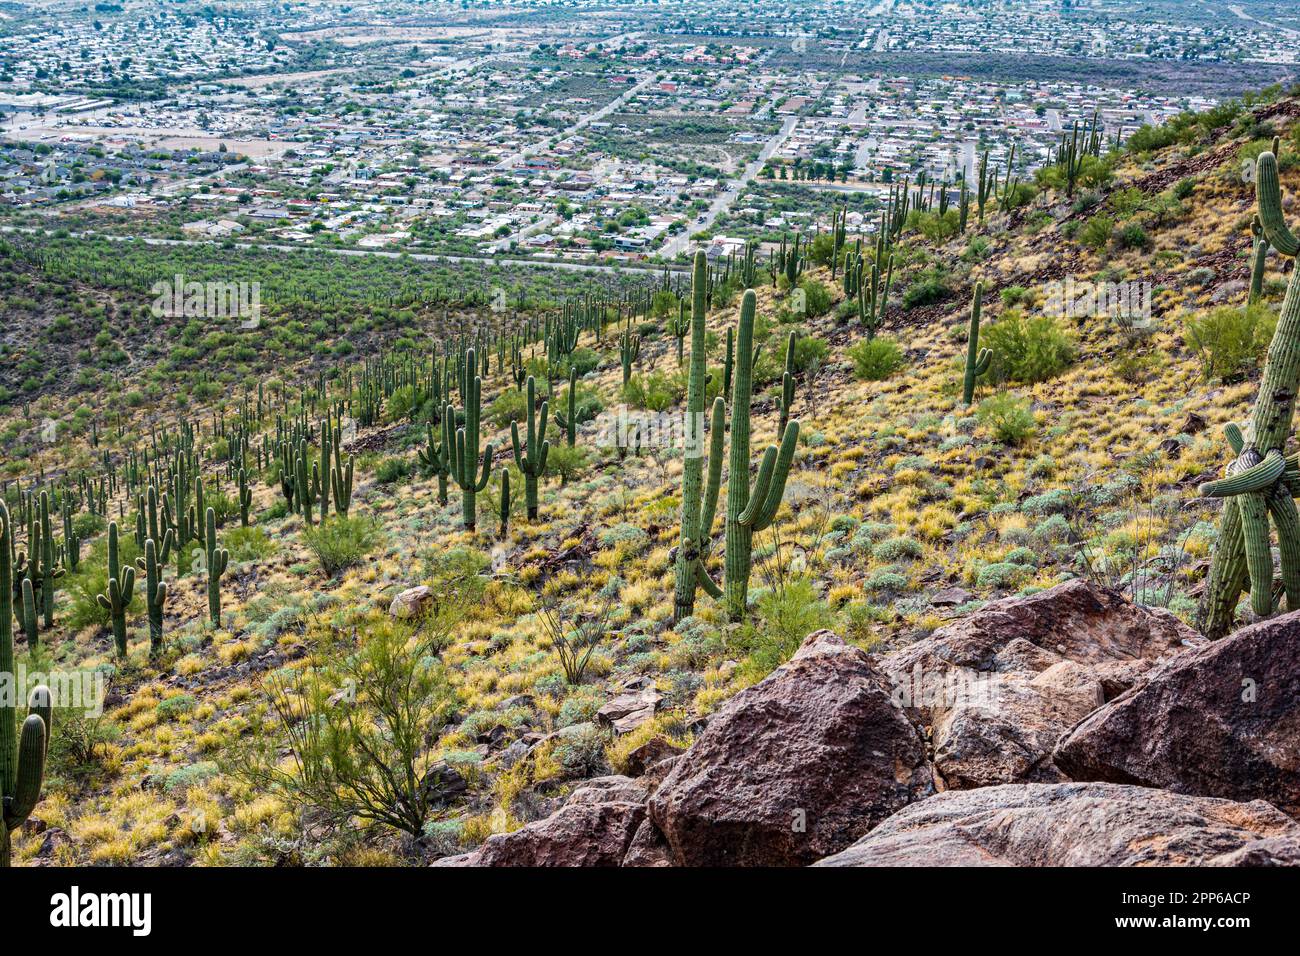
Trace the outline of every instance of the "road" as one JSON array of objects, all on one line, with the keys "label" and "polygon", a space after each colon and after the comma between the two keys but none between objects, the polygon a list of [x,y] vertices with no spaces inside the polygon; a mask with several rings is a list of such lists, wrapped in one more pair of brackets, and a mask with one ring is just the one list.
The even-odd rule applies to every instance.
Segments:
[{"label": "road", "polygon": [[1300,37],[1300,31],[1257,18],[1245,11],[1242,7],[1234,5],[1229,5],[1228,10],[1241,19],[1253,22],[1262,26],[1270,28],[1292,36]]},{"label": "road", "polygon": [[582,117],[569,127],[557,134],[550,134],[543,140],[525,147],[519,151],[503,158],[494,168],[502,170],[515,168],[530,156],[545,147],[547,143],[554,141],[558,142],[575,135],[592,122],[596,122],[619,109],[630,98],[636,95],[655,80],[654,74],[650,74],[618,97],[599,109]]},{"label": "road", "polygon": [[691,233],[708,230],[720,214],[731,206],[743,190],[759,173],[767,160],[775,153],[796,128],[799,120],[796,115],[786,118],[780,131],[768,140],[755,160],[746,166],[739,177],[714,199],[705,213],[702,221],[692,221],[682,232],[668,238],[659,251],[660,257],[670,260],[687,250],[691,242]]}]

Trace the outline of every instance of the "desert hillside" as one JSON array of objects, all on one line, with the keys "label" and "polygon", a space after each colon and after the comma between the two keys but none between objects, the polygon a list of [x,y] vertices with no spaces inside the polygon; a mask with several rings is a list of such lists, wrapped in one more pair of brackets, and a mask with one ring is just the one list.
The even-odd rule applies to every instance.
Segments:
[{"label": "desert hillside", "polygon": [[[998,800],[1072,819],[1042,787],[1069,788],[1140,830],[1225,792],[1159,783],[1169,813],[1138,825],[1124,815],[1124,775],[1102,759],[1086,720],[1058,759],[1053,742],[1169,652],[1203,655],[1204,596],[1223,503],[1198,491],[1236,457],[1223,426],[1249,420],[1294,260],[1269,248],[1254,292],[1257,157],[1276,150],[1284,218],[1300,222],[1300,99],[1273,91],[1135,133],[1121,148],[1079,129],[1063,136],[1058,161],[1024,182],[991,167],[987,191],[900,183],[894,204],[851,228],[835,207],[807,234],[677,269],[597,273],[353,260],[222,247],[140,246],[49,233],[4,235],[0,413],[12,645],[16,666],[104,687],[102,714],[55,702],[41,797],[11,836],[14,865],[426,865],[435,862],[622,862],[633,832],[640,862],[893,863],[910,833],[952,804],[981,819]],[[847,754],[885,747],[897,777],[867,815],[824,824],[815,842],[759,851],[728,829],[681,821],[709,800],[697,788],[751,751],[783,760],[769,725],[744,723],[753,708],[792,719],[791,738],[832,712],[872,735],[834,738]],[[1039,694],[1050,662],[1063,716],[1015,724],[1005,737],[957,738],[943,713],[890,706],[892,685],[989,631],[992,612],[1022,642],[969,668],[1014,675],[1014,694]],[[176,274],[220,278],[224,261],[265,279],[259,327],[155,314],[152,284]],[[585,806],[575,832],[615,835],[592,851],[501,840]],[[696,462],[682,454],[683,427],[718,414]],[[1294,821],[1261,817],[1221,823],[1275,838]],[[682,573],[683,507],[701,527]],[[736,441],[756,497],[734,495]],[[1265,618],[1243,591],[1230,629]],[[978,347],[968,351],[973,302],[979,301]],[[654,795],[665,776],[681,801]],[[875,845],[847,848],[878,825]],[[1084,632],[1096,645],[1062,647]]]}]

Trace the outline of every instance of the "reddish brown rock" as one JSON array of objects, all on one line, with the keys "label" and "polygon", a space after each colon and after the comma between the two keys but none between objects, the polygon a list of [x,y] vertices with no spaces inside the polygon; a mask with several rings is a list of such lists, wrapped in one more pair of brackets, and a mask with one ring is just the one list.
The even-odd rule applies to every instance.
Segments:
[{"label": "reddish brown rock", "polygon": [[536,867],[615,867],[621,865],[634,836],[645,818],[646,788],[639,782],[626,777],[610,776],[589,781],[587,786],[577,789],[559,810],[514,832],[492,836],[475,852],[437,861],[438,866]]},{"label": "reddish brown rock", "polygon": [[1075,779],[1132,783],[1184,793],[1241,800],[1264,799],[1295,817],[1300,815],[1300,611],[1251,625],[1225,639],[1193,648],[1148,673],[1140,684],[1082,720],[1060,740],[1054,762]]},{"label": "reddish brown rock", "polygon": [[1015,782],[1057,782],[1067,779],[1051,760],[1059,736],[1111,697],[1127,688],[1159,659],[1204,640],[1166,611],[1152,611],[1135,606],[1116,593],[1077,579],[1031,596],[1000,600],[942,628],[929,637],[883,657],[880,664],[895,682],[895,702],[907,707],[915,720],[932,727],[935,768],[948,788],[969,788]]},{"label": "reddish brown rock", "polygon": [[866,655],[826,630],[809,636],[792,660],[727,703],[687,752],[681,756],[649,802],[650,816],[665,838],[671,860],[677,865],[805,865],[847,846],[892,812],[933,791],[922,739],[902,711],[890,702],[891,686]]},{"label": "reddish brown rock", "polygon": [[912,805],[886,820],[850,848],[816,864],[820,866],[1143,866],[1211,865],[1215,866],[1300,865],[1300,825],[1264,801],[1242,803],[1114,784],[1070,783],[1005,785],[964,791],[948,791]]}]

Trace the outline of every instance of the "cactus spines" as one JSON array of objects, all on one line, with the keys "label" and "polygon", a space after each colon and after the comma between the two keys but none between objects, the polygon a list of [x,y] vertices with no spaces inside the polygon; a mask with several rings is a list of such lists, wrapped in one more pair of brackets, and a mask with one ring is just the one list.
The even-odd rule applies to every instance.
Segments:
[{"label": "cactus spines", "polygon": [[[161,576],[163,561],[159,556],[157,545],[151,537],[145,540],[144,555],[136,564],[145,572],[146,585],[145,599],[150,638],[150,656],[157,656],[163,650],[163,611],[167,596],[167,587]],[[170,540],[165,540],[162,551],[166,552],[170,544]],[[169,539],[173,533],[169,528],[165,534],[165,539]]]},{"label": "cactus spines", "polygon": [[771,445],[765,450],[753,487],[749,484],[750,452],[750,405],[752,397],[753,339],[756,299],[753,290],[747,290],[743,298],[736,341],[736,364],[732,395],[726,526],[725,601],[728,616],[733,621],[741,619],[746,611],[749,578],[752,567],[752,535],[769,527],[781,503],[797,444],[799,421],[789,421],[782,435],[780,447]]},{"label": "cactus spines", "polygon": [[[0,867],[8,867],[11,861],[11,832],[26,820],[39,799],[49,735],[51,712],[51,697],[49,689],[39,685],[32,692],[29,702],[29,713],[19,732],[16,717],[16,707],[11,692],[0,696]],[[7,506],[0,501],[0,674],[11,679],[15,672],[13,645],[13,531]]]},{"label": "cactus spines", "polygon": [[545,438],[549,406],[547,401],[541,402],[540,413],[536,407],[535,384],[533,376],[529,376],[526,385],[526,408],[527,420],[526,441],[521,444],[517,422],[511,421],[511,436],[513,455],[517,466],[524,477],[526,512],[529,520],[536,520],[538,511],[538,480],[545,473],[546,463],[549,452],[549,442]]},{"label": "cactus spines", "polygon": [[206,510],[205,521],[205,535],[204,540],[209,612],[210,621],[215,626],[220,626],[220,579],[228,567],[229,553],[226,549],[216,547],[216,522],[214,509],[210,507]]},{"label": "cactus spines", "polygon": [[[452,453],[451,476],[462,490],[462,517],[464,529],[472,531],[476,528],[476,495],[486,489],[490,477],[494,448],[490,442],[483,451],[481,470],[479,450],[481,402],[481,376],[470,374],[477,368],[475,350],[471,347],[466,353],[467,374],[463,391],[464,411],[464,425],[456,430]],[[456,413],[453,406],[448,405],[445,411],[446,420],[454,422]]]},{"label": "cactus spines", "polygon": [[[1200,610],[1201,630],[1212,639],[1224,636],[1231,627],[1240,592],[1249,585],[1253,613],[1263,617],[1274,612],[1274,568],[1270,545],[1269,519],[1278,532],[1282,582],[1289,610],[1300,608],[1300,515],[1291,492],[1295,486],[1282,451],[1291,430],[1297,391],[1300,386],[1300,274],[1293,271],[1266,361],[1253,414],[1244,431],[1235,425],[1224,431],[1236,459],[1228,465],[1225,479],[1202,484],[1200,495],[1225,498],[1220,529]],[[1266,241],[1284,255],[1293,257],[1300,253],[1300,243],[1284,222],[1276,156],[1265,151],[1257,159],[1256,189],[1260,224]]]},{"label": "cactus spines", "polygon": [[992,354],[990,349],[979,347],[979,335],[982,306],[983,282],[976,282],[974,289],[969,322],[968,345],[963,384],[963,402],[968,407],[973,401],[977,378],[986,372],[991,362]]},{"label": "cactus spines", "polygon": [[135,568],[129,565],[118,565],[118,527],[114,520],[108,524],[108,578],[105,593],[96,595],[97,602],[103,608],[109,611],[114,641],[118,655],[124,658],[127,654],[127,635],[125,615],[133,596],[135,579]]}]

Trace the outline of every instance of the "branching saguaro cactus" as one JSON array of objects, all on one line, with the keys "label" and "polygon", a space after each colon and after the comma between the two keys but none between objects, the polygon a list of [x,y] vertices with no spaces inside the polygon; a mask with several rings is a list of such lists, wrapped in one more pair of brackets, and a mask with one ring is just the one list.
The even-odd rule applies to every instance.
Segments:
[{"label": "branching saguaro cactus", "polygon": [[440,427],[441,443],[437,440],[432,422],[427,425],[426,447],[417,451],[418,459],[424,469],[437,477],[437,500],[440,505],[446,505],[448,501],[448,491],[447,480],[450,474],[450,466],[454,441],[451,430],[451,421],[444,413]]},{"label": "branching saguaro cactus", "polygon": [[719,494],[724,432],[725,401],[720,396],[714,400],[711,426],[708,481],[704,486],[704,460],[702,455],[704,408],[707,381],[706,330],[707,258],[701,250],[696,253],[694,262],[690,327],[691,349],[689,360],[683,469],[683,488],[679,544],[677,552],[674,604],[675,621],[693,615],[697,588],[702,586],[716,598],[722,593],[713,583],[704,567]]},{"label": "branching saguaro cactus", "polygon": [[627,330],[620,335],[619,342],[620,360],[622,368],[622,383],[625,388],[628,384],[631,377],[632,369],[640,354],[641,339],[640,335]]},{"label": "branching saguaro cactus", "polygon": [[753,335],[756,301],[754,290],[748,290],[743,297],[737,334],[735,377],[732,390],[729,468],[726,525],[725,600],[728,615],[733,621],[742,618],[746,610],[749,578],[752,566],[752,535],[770,526],[781,503],[797,444],[799,421],[790,421],[782,434],[780,448],[773,444],[765,450],[752,489],[748,479],[750,459],[750,407],[752,395]]},{"label": "branching saguaro cactus", "polygon": [[[165,557],[160,557],[156,542],[151,538],[147,538],[144,547],[144,557],[137,559],[137,568],[145,572],[146,586],[146,607],[150,638],[150,655],[156,657],[163,649],[163,612],[167,596],[167,587],[161,576],[161,569],[165,562]],[[169,549],[173,531],[169,528],[165,533],[162,549],[164,555]]]},{"label": "branching saguaro cactus", "polygon": [[108,526],[108,577],[105,593],[96,595],[99,605],[109,611],[114,641],[118,657],[126,658],[127,653],[127,634],[125,614],[133,596],[136,570],[131,565],[120,565],[118,559],[118,528],[115,521]]},{"label": "branching saguaro cactus", "polygon": [[[1244,430],[1232,423],[1224,431],[1236,458],[1227,468],[1225,478],[1201,485],[1199,492],[1204,496],[1225,498],[1219,533],[1200,610],[1201,630],[1212,639],[1224,636],[1231,627],[1239,595],[1249,585],[1253,613],[1264,617],[1274,612],[1274,569],[1270,545],[1269,518],[1278,531],[1282,583],[1289,610],[1300,609],[1300,514],[1293,498],[1300,479],[1295,463],[1284,458],[1283,446],[1290,433],[1300,379],[1300,271],[1294,269],[1268,353],[1253,414]],[[1258,214],[1266,241],[1286,257],[1300,256],[1300,242],[1284,222],[1276,156],[1270,151],[1259,155],[1256,170]]]},{"label": "branching saguaro cactus", "polygon": [[963,402],[968,407],[973,401],[977,378],[986,372],[991,362],[992,354],[990,349],[979,347],[979,335],[982,306],[983,282],[976,282],[974,290],[971,309],[968,339],[968,346],[963,385]]},{"label": "branching saguaro cactus", "polygon": [[9,867],[11,860],[11,832],[25,821],[39,800],[51,723],[52,701],[48,688],[38,685],[29,697],[29,713],[19,730],[12,690],[16,683],[12,628],[14,620],[13,600],[12,529],[8,508],[0,501],[0,677],[9,683],[9,691],[0,696],[0,867]]},{"label": "branching saguaro cactus", "polygon": [[204,544],[210,621],[215,626],[220,626],[220,580],[227,568],[229,560],[229,550],[217,547],[216,536],[216,520],[214,508],[206,508]]},{"label": "branching saguaro cactus", "polygon": [[[464,412],[464,425],[456,430],[451,461],[451,476],[462,491],[462,518],[464,527],[472,532],[476,527],[476,495],[487,488],[495,448],[490,442],[483,451],[481,471],[479,467],[479,451],[481,400],[481,377],[467,374],[463,390]],[[466,368],[476,369],[475,349],[469,348],[466,354]],[[454,422],[456,414],[454,406],[448,405],[444,413],[447,421]]]},{"label": "branching saguaro cactus", "polygon": [[545,437],[550,402],[542,401],[539,412],[536,405],[535,384],[534,377],[529,375],[526,385],[526,412],[527,416],[526,439],[521,443],[517,421],[511,421],[511,436],[513,455],[517,466],[524,477],[526,512],[529,520],[536,520],[538,512],[538,483],[545,470],[550,446]]}]

